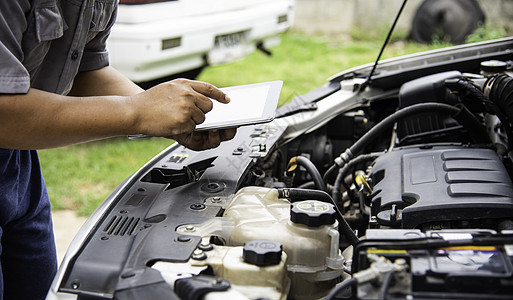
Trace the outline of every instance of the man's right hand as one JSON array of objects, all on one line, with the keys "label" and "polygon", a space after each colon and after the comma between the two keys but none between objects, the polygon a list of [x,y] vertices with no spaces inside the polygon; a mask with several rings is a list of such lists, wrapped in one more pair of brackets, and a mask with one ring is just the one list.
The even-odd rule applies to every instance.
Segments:
[{"label": "man's right hand", "polygon": [[205,121],[205,114],[211,110],[213,106],[212,102],[209,98],[226,104],[230,101],[226,94],[211,84],[204,82],[182,79],[177,79],[156,86],[146,91],[133,96],[130,101],[132,106],[135,110],[135,117],[137,133],[153,136],[162,137],[171,137],[179,135],[192,133],[197,125]]}]

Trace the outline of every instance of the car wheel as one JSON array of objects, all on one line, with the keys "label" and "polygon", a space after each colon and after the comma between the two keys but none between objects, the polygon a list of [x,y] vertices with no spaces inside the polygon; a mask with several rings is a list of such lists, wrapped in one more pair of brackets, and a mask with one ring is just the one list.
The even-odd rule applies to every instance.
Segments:
[{"label": "car wheel", "polygon": [[467,37],[471,33],[485,22],[485,17],[484,13],[476,0],[425,0],[419,7],[413,19],[410,36],[414,41],[422,43],[429,43],[435,41],[441,41],[455,43],[463,43]]}]

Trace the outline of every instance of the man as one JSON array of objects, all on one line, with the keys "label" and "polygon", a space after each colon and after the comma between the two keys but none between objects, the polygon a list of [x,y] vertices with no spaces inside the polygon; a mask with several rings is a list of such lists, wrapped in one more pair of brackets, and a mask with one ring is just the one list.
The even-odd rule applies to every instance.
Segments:
[{"label": "man", "polygon": [[218,146],[221,141],[233,138],[236,130],[225,130],[200,133],[193,132],[196,125],[204,121],[205,115],[212,107],[211,98],[224,103],[229,101],[225,94],[210,84],[196,81],[178,80],[165,83],[144,91],[109,66],[105,43],[116,16],[117,0],[1,0],[0,5],[0,230],[1,267],[0,272],[0,299],[44,299],[56,270],[56,261],[49,202],[35,149],[56,147],[116,136],[139,134],[171,138],[196,151]]}]

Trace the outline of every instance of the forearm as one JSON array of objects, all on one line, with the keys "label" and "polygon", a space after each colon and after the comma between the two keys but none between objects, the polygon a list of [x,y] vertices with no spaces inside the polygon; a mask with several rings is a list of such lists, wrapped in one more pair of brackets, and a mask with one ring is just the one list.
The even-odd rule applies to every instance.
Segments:
[{"label": "forearm", "polygon": [[[127,96],[138,94],[143,90],[116,70],[110,67],[78,74],[74,81],[74,85],[69,97],[52,94],[37,90],[32,90],[26,95],[0,96],[0,130],[1,134],[0,147],[20,149],[33,149],[50,148],[105,138],[121,135],[134,134],[130,130],[134,122],[134,117],[130,112],[131,108],[127,104]],[[106,97],[102,95],[113,95]]]},{"label": "forearm", "polygon": [[93,97],[71,97],[58,95],[34,89],[31,89],[26,95],[0,95],[0,147],[15,149],[39,149],[56,147],[110,137],[137,133],[135,126],[136,117],[127,97],[117,96]]},{"label": "forearm", "polygon": [[98,70],[80,73],[75,78],[73,87],[69,95],[72,96],[88,96],[111,95],[118,95],[127,96],[134,95],[143,91],[145,91],[114,68],[110,67],[106,67]]}]

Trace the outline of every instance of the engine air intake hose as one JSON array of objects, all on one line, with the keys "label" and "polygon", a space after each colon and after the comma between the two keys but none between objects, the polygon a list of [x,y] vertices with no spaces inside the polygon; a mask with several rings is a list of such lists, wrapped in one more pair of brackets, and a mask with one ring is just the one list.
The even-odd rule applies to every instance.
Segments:
[{"label": "engine air intake hose", "polygon": [[488,98],[493,104],[497,106],[493,111],[497,115],[507,136],[510,149],[513,144],[513,135],[511,123],[513,119],[513,78],[505,74],[498,74],[500,75],[490,77],[485,86],[485,94],[488,93]]},{"label": "engine air intake hose", "polygon": [[501,111],[505,114],[509,121],[513,120],[513,78],[505,74],[501,74],[491,78],[487,86],[491,85],[490,90],[488,95],[490,100],[498,105]]}]

